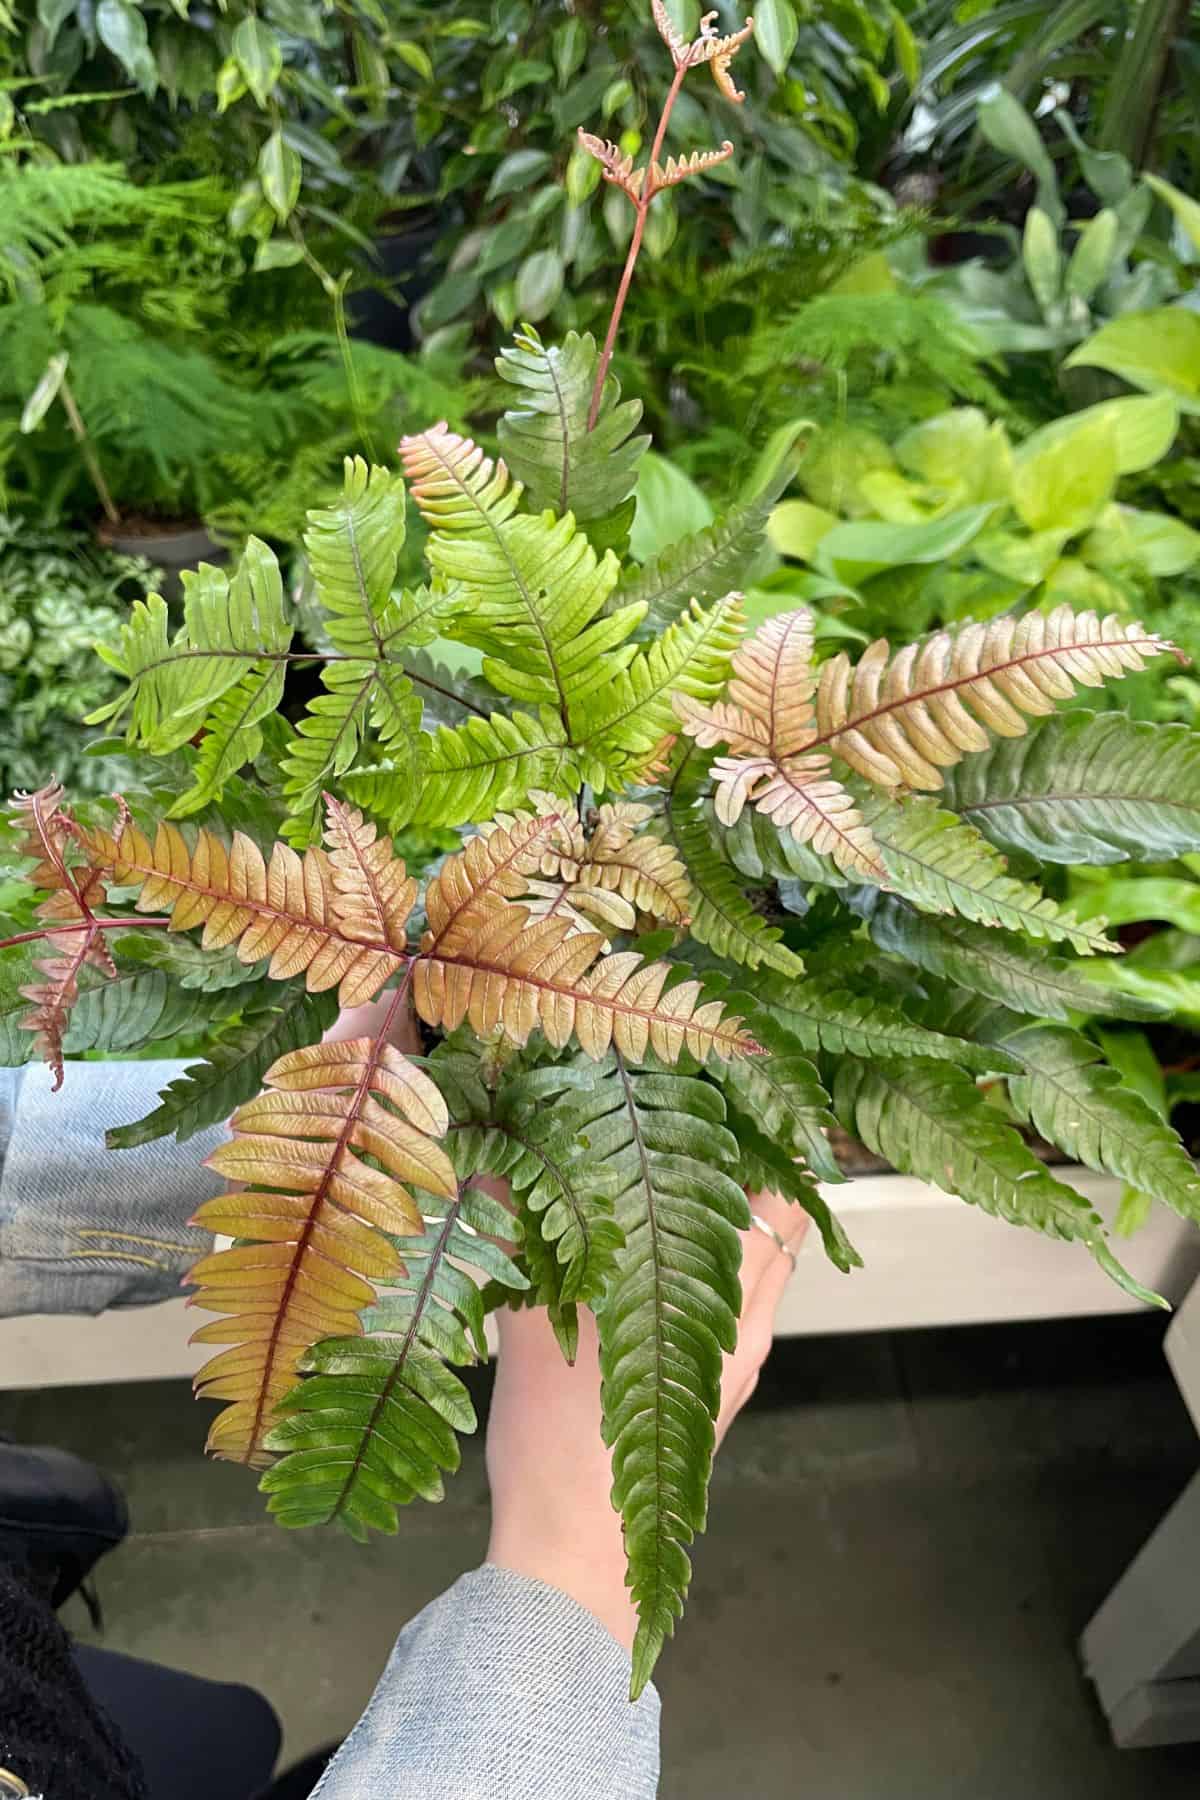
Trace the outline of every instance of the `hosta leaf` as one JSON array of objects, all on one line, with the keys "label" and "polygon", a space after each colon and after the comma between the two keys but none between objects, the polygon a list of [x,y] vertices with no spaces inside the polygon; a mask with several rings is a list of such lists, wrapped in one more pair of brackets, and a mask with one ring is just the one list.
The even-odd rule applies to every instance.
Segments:
[{"label": "hosta leaf", "polygon": [[230,1115],[261,1089],[266,1071],[281,1055],[315,1042],[338,1014],[336,1004],[330,995],[309,995],[299,983],[290,990],[268,995],[266,1004],[249,1010],[243,1022],[216,1033],[209,1041],[207,1060],[189,1067],[160,1093],[160,1105],[140,1121],[108,1128],[105,1135],[109,1150],[128,1149],[172,1134],[181,1142]]},{"label": "hosta leaf", "polygon": [[1066,1022],[1080,1013],[1135,1018],[1155,1017],[1159,1009],[1090,981],[1077,964],[1023,941],[1020,937],[955,918],[924,917],[896,898],[883,896],[871,915],[870,932],[879,947],[922,969],[1019,1012]]},{"label": "hosta leaf", "polygon": [[1077,712],[1040,722],[1025,739],[1003,741],[983,754],[966,759],[947,779],[948,803],[1001,847],[1070,865],[1167,858],[1200,850],[1200,738],[1185,725],[1134,722],[1121,714]]}]

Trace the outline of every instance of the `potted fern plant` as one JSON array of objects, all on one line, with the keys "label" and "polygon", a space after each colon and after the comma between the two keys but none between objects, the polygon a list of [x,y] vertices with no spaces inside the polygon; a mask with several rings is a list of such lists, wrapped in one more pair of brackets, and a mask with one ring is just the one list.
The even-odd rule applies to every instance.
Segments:
[{"label": "potted fern plant", "polygon": [[[634,209],[632,242],[605,343],[522,334],[499,362],[515,403],[500,425],[501,461],[440,424],[404,439],[401,472],[350,459],[340,500],[311,514],[306,545],[323,626],[321,650],[296,649],[276,558],[254,539],[232,574],[205,567],[185,585],[183,624],[172,637],[161,599],[136,606],[109,660],[126,685],[100,722],[123,720],[142,773],[116,802],[71,804],[55,783],[14,803],[38,920],[6,941],[10,1042],[36,1043],[62,1081],[67,1051],[155,1041],[180,994],[205,1005],[210,1049],[143,1122],[114,1122],[113,1147],[233,1118],[209,1165],[230,1184],[198,1217],[234,1243],[191,1271],[208,1361],[197,1391],[224,1404],[209,1435],[213,1452],[255,1466],[281,1524],[394,1530],[398,1505],[438,1496],[474,1414],[454,1368],[483,1356],[486,1301],[544,1304],[570,1357],[580,1305],[599,1321],[604,1421],[640,1622],[632,1686],[640,1692],[684,1603],[692,1537],[702,1528],[722,1356],[736,1341],[744,1188],[776,1188],[813,1216],[832,1261],[850,1271],[857,1256],[818,1185],[840,1178],[827,1133],[835,1118],[888,1162],[1020,1225],[1071,1241],[1125,1283],[1098,1212],[1039,1159],[994,1096],[1076,1158],[1123,1174],[1191,1219],[1200,1207],[1200,1179],[1172,1131],[1122,1087],[1076,1022],[1141,1005],[1088,979],[1113,943],[1004,862],[995,840],[1103,861],[1150,842],[1172,852],[1200,847],[1200,747],[1184,728],[1132,723],[1121,714],[1054,716],[1057,701],[1135,670],[1172,647],[1139,625],[1060,607],[940,631],[920,643],[815,661],[812,616],[798,608],[747,632],[736,580],[761,543],[772,491],[638,568],[625,550],[646,438],[607,368],[650,207],[658,193],[728,153],[663,159],[670,111],[688,73],[707,66],[731,99],[730,62],[747,32],[683,41],[655,0],[674,75],[647,165],[587,135],[581,142]],[[397,589],[407,489],[428,526],[426,583]],[[317,663],[323,689],[295,728],[276,713],[286,668],[296,659]],[[339,1003],[377,1003],[368,1035],[320,1041]],[[451,832],[453,852],[411,873],[396,846]],[[410,1008],[425,1035],[421,1056],[392,1042]],[[477,653],[477,677],[448,667],[438,646]],[[479,1186],[485,1174],[507,1181],[512,1212]]]}]

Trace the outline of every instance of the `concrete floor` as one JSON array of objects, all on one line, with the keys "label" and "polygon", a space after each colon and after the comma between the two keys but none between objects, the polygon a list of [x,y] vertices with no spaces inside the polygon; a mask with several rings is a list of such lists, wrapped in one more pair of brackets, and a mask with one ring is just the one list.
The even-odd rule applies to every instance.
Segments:
[{"label": "concrete floor", "polygon": [[[750,1413],[739,1422],[717,1466],[710,1533],[698,1549],[690,1613],[659,1671],[664,1707],[664,1800],[950,1800],[1170,1800],[1199,1791],[1200,1745],[1160,1752],[1115,1752],[1075,1661],[1074,1639],[1105,1592],[1196,1467],[1200,1446],[1162,1362],[1158,1320],[1127,1320],[788,1342],[777,1347]],[[443,1507],[410,1512],[398,1537],[360,1548],[339,1534],[284,1534],[263,1520],[260,1497],[244,1471],[200,1460],[205,1416],[179,1383],[0,1395],[0,1429],[26,1441],[55,1441],[101,1462],[127,1489],[134,1536],[100,1571],[109,1645],[263,1689],[284,1719],[286,1759],[344,1733],[367,1698],[400,1623],[481,1556],[486,1534],[486,1487],[479,1447],[467,1446],[463,1470]],[[81,1609],[70,1621],[90,1637]]]}]

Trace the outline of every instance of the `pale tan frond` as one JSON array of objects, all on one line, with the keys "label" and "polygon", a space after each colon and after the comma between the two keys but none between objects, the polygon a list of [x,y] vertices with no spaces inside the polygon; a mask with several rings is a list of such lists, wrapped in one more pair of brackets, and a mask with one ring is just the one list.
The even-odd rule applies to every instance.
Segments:
[{"label": "pale tan frond", "polygon": [[137,912],[170,911],[172,929],[180,931],[203,925],[204,948],[232,947],[246,965],[269,956],[268,975],[279,980],[303,973],[312,993],[338,987],[342,1006],[368,1001],[406,963],[403,929],[416,892],[400,860],[391,857],[390,839],[376,841],[375,829],[350,809],[339,808],[328,832],[332,851],[313,848],[300,855],[283,842],[275,843],[267,860],[252,839],[236,832],[229,848],[212,833],[201,829],[192,848],[176,825],[159,823],[153,845],[136,825],[126,820],[116,836],[99,830],[79,833],[89,855],[115,885],[137,888]]},{"label": "pale tan frond", "polygon": [[635,169],[632,156],[621,151],[619,147],[609,140],[604,140],[580,127],[577,130],[577,138],[581,147],[601,164],[604,179],[620,188],[636,204],[640,199],[646,174],[645,169]]},{"label": "pale tan frond", "polygon": [[453,957],[427,933],[413,967],[413,1004],[425,1022],[452,1031],[466,1019],[480,1037],[500,1029],[514,1042],[522,1045],[537,1028],[559,1049],[574,1038],[589,1057],[599,1060],[614,1046],[636,1061],[651,1049],[664,1061],[675,1062],[685,1049],[702,1062],[713,1056],[725,1061],[756,1053],[759,1048],[738,1017],[727,1017],[719,1001],[703,1001],[701,982],[689,980],[667,989],[672,965],[646,962],[633,951],[601,956],[603,940],[599,933],[580,932],[560,916],[533,921],[528,908],[493,899],[487,905],[488,923],[479,920],[469,942]]},{"label": "pale tan frond", "polygon": [[844,652],[821,667],[816,699],[816,727],[808,747],[825,747],[870,780],[886,786],[934,789],[942,784],[941,770],[990,745],[990,733],[1013,738],[1029,730],[1029,719],[1047,714],[1079,686],[1098,687],[1107,679],[1143,668],[1148,659],[1176,648],[1139,624],[1063,606],[1047,614],[1037,612],[946,629],[891,656],[886,640],[875,642],[853,667]]},{"label": "pale tan frond", "polygon": [[463,851],[449,858],[427,886],[425,901],[428,928],[422,941],[422,951],[433,949],[450,958],[468,950],[479,931],[490,929],[490,909],[505,900],[525,893],[528,880],[548,862],[553,873],[558,865],[551,851],[563,823],[557,813],[532,815],[504,815],[467,842]]},{"label": "pale tan frond", "polygon": [[711,23],[718,15],[710,12],[701,23],[701,35],[690,48],[688,67],[694,67],[705,62],[709,63],[717,86],[724,97],[733,103],[740,104],[746,95],[734,85],[730,71],[732,60],[753,31],[754,19],[748,17],[745,24],[737,33],[719,37]]},{"label": "pale tan frond", "polygon": [[[107,899],[102,870],[93,861],[78,862],[76,825],[63,806],[64,789],[54,780],[35,793],[16,793],[10,810],[20,852],[34,860],[28,881],[36,888],[48,890],[33,915],[45,931],[45,946],[53,954],[37,959],[34,966],[41,979],[19,988],[20,995],[30,1001],[33,1009],[20,1020],[21,1027],[33,1034],[35,1048],[53,1071],[53,1091],[59,1091],[64,1081],[64,1043],[73,1007],[79,996],[78,976],[89,964],[114,979],[117,973],[94,909]],[[117,817],[127,817],[123,805]]]},{"label": "pale tan frond", "polygon": [[452,431],[444,420],[420,433],[404,437],[399,445],[403,466],[411,485],[411,493],[428,525],[437,530],[478,532],[482,521],[496,526],[510,517],[517,507],[522,491],[521,483],[510,481],[508,469],[502,459],[490,459],[474,441]]},{"label": "pale tan frond", "polygon": [[449,1127],[445,1101],[429,1078],[381,1036],[327,1043],[288,1053],[267,1070],[265,1092],[237,1110],[232,1121],[233,1137],[210,1155],[207,1166],[241,1185],[201,1205],[195,1222],[249,1242],[208,1255],[190,1271],[196,1307],[230,1316],[195,1333],[199,1341],[232,1344],[201,1369],[194,1384],[201,1397],[231,1401],[210,1429],[209,1446],[217,1455],[258,1464],[268,1460],[261,1447],[279,1404],[296,1383],[300,1359],[311,1345],[326,1337],[358,1334],[360,1309],[377,1298],[371,1282],[404,1273],[400,1255],[387,1236],[419,1235],[424,1230],[420,1207],[409,1188],[452,1198],[458,1194],[455,1172],[437,1140]]},{"label": "pale tan frond", "polygon": [[704,151],[695,151],[680,158],[668,157],[665,167],[655,162],[650,165],[650,185],[655,192],[683,181],[691,176],[698,175],[734,156],[734,145],[726,139],[719,149]]},{"label": "pale tan frond", "polygon": [[769,619],[733,653],[728,699],[707,707],[682,694],[675,697],[674,706],[686,733],[707,748],[724,741],[735,754],[768,757],[774,762],[807,749],[815,737],[813,646],[813,615],[806,608]]},{"label": "pale tan frond", "polygon": [[718,758],[713,764],[715,812],[723,824],[734,825],[748,801],[798,841],[832,858],[838,868],[884,884],[887,875],[874,837],[844,786],[829,774],[830,760],[826,755],[814,754],[782,759],[778,764],[768,759]]},{"label": "pale tan frond", "polygon": [[[690,47],[677,30],[662,0],[650,0],[653,19],[660,36],[670,51],[676,68],[687,67]],[[705,21],[715,18],[716,14],[708,14]]]}]

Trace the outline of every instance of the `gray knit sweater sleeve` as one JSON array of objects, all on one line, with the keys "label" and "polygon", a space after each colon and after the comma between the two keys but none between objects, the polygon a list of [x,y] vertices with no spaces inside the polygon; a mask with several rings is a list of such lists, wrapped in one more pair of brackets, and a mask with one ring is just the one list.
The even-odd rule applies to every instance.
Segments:
[{"label": "gray knit sweater sleeve", "polygon": [[403,1631],[364,1715],[314,1790],[313,1800],[506,1800],[655,1800],[659,1768],[659,1699],[652,1687],[633,1706],[629,1703],[630,1657],[593,1616],[556,1588],[487,1564],[465,1576],[426,1608]]}]

